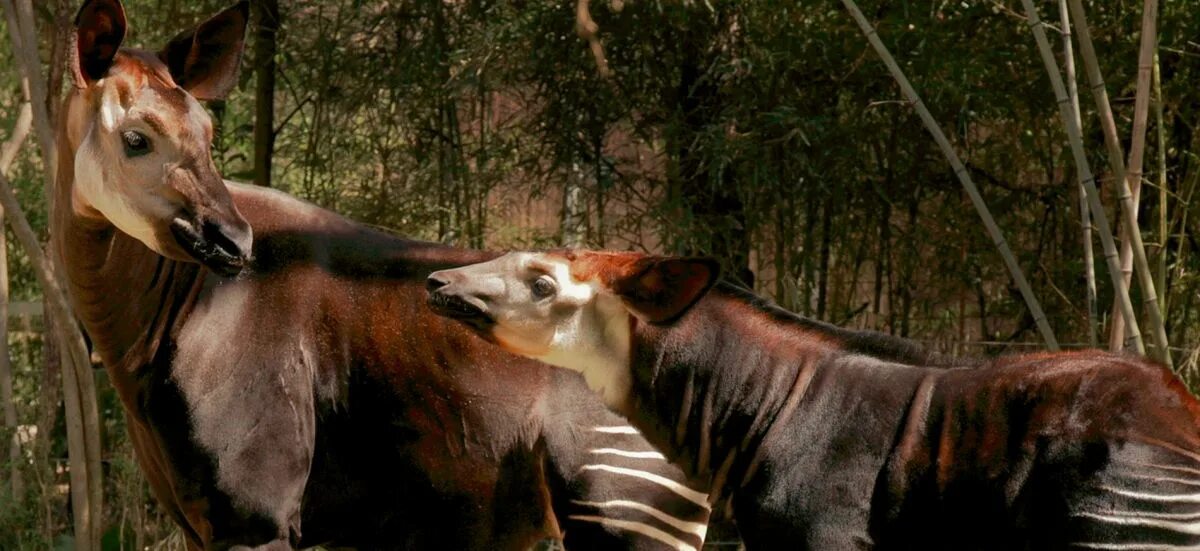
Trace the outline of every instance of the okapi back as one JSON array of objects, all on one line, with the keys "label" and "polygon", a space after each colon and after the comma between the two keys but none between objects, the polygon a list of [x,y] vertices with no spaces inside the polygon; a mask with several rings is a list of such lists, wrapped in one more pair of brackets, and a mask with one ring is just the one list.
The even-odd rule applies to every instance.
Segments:
[{"label": "okapi back", "polygon": [[985,362],[935,356],[902,339],[841,329],[787,313],[723,283],[672,325],[633,322],[634,423],[689,473],[710,478],[716,506],[730,505],[749,548],[774,548],[782,542],[803,542],[811,549],[877,548],[884,549],[1146,549],[1167,545],[1197,548],[1200,538],[1200,407],[1170,370],[1141,358],[1095,351],[1016,355]]}]

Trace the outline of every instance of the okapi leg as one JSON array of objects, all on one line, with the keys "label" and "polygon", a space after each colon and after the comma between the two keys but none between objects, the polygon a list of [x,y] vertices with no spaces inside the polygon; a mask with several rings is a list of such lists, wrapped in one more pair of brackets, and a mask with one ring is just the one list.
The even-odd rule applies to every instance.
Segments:
[{"label": "okapi leg", "polygon": [[553,397],[547,407],[547,425],[542,428],[549,455],[552,494],[558,497],[554,505],[563,530],[566,548],[572,551],[617,549],[660,550],[664,548],[693,551],[700,549],[705,539],[709,514],[707,494],[657,451],[623,418],[607,410],[589,395],[590,391],[576,374],[556,371]]}]

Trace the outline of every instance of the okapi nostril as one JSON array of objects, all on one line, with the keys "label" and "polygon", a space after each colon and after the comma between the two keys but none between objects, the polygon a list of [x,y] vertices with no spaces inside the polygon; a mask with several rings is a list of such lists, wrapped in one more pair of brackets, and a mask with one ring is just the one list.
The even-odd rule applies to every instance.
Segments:
[{"label": "okapi nostril", "polygon": [[243,243],[244,239],[239,229],[211,222],[203,222],[202,231],[204,237],[211,245],[230,257],[241,260],[250,254]]},{"label": "okapi nostril", "polygon": [[429,276],[426,281],[426,287],[427,291],[432,292],[436,291],[441,288],[446,286],[449,282],[443,279],[436,273]]}]

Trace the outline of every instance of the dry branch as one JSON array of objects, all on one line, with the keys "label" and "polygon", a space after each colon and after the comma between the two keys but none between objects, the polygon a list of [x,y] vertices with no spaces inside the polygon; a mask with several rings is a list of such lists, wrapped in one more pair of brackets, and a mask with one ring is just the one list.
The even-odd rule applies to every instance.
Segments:
[{"label": "dry branch", "polygon": [[[89,354],[64,292],[55,278],[52,265],[47,262],[37,235],[29,224],[6,177],[0,176],[0,202],[6,212],[8,221],[34,267],[35,271],[53,315],[53,331],[60,343],[67,365],[63,372],[64,401],[67,420],[68,455],[76,549],[85,550],[99,549],[100,544],[103,492],[101,462],[99,418],[94,381]],[[53,127],[46,107],[47,91],[37,52],[36,29],[30,0],[0,0],[8,24],[10,43],[22,77],[27,81],[33,118],[44,165],[44,191],[52,216],[54,174],[58,166]],[[62,66],[49,69],[63,71]]]},{"label": "dry branch", "polygon": [[1041,307],[1013,254],[968,172],[955,151],[923,102],[869,22],[852,0],[842,0],[877,53],[881,58],[946,157],[982,219],[989,235],[1002,256],[1030,311],[1048,349],[1058,351],[1058,344]]},{"label": "dry branch", "polygon": [[576,31],[578,36],[587,42],[595,60],[599,74],[606,79],[612,74],[604,52],[603,46],[598,36],[599,28],[591,16],[589,6],[589,0],[578,0],[576,7]]},{"label": "dry branch", "polygon": [[[8,324],[9,280],[7,268],[7,250],[6,235],[3,231],[4,211],[0,206],[0,402],[3,402],[3,425],[11,439],[9,443],[10,485],[13,503],[19,503],[23,500],[24,486],[20,467],[23,462],[21,444],[17,433],[18,419],[13,389],[13,376],[10,353],[8,345]],[[29,103],[30,96],[26,80],[22,79],[22,88],[24,99],[13,128],[7,141],[0,145],[0,175],[6,176],[22,145],[30,132],[32,123],[32,109]]]}]

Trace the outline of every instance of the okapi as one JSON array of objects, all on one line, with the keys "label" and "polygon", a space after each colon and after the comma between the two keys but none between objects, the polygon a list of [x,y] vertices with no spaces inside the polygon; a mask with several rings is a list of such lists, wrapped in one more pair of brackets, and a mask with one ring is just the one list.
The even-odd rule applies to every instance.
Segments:
[{"label": "okapi", "polygon": [[432,273],[430,304],[444,316],[457,319],[504,349],[582,373],[590,386],[689,474],[710,480],[711,503],[730,506],[748,548],[865,549],[1200,549],[1200,405],[1169,370],[1140,358],[1094,351],[1016,355],[960,369],[928,365],[919,347],[895,337],[847,330],[798,317],[718,279],[718,267],[712,260],[656,257],[638,253],[573,252],[513,253],[481,264]]},{"label": "okapi", "polygon": [[213,124],[198,101],[222,98],[236,82],[249,10],[244,1],[179,35],[158,53],[121,47],[127,23],[119,0],[88,0],[78,12],[70,65],[75,85],[65,100],[58,138],[57,206],[51,232],[72,302],[122,402],[138,461],[157,499],[179,524],[191,549],[287,548],[320,544],[378,549],[526,549],[540,538],[564,536],[571,549],[696,549],[703,541],[708,511],[702,488],[693,486],[624,421],[607,411],[581,381],[481,343],[458,325],[435,316],[424,306],[424,276],[434,269],[483,260],[493,255],[390,237],[276,191],[223,181],[210,156]]}]

